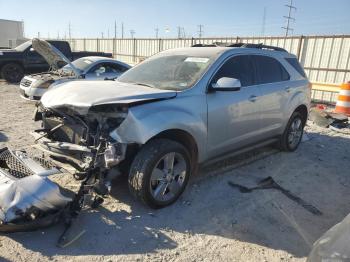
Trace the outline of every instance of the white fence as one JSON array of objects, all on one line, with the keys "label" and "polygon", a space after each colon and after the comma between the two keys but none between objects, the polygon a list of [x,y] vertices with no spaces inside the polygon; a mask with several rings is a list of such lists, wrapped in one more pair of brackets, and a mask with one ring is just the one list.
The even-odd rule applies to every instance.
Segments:
[{"label": "white fence", "polygon": [[200,43],[205,44],[210,44],[214,42],[231,43],[245,42],[246,43],[261,43],[281,47],[298,56],[301,63],[304,67],[309,79],[313,82],[335,83],[338,84],[350,80],[350,35],[339,35],[335,36],[303,36],[281,37],[237,37],[215,38],[197,38],[175,39],[70,39],[72,48],[76,51],[101,51],[113,53],[114,57],[127,63],[136,64],[142,59],[164,50],[172,48],[185,47]]},{"label": "white fence", "polygon": [[[73,39],[69,40],[74,51],[100,51],[112,53],[115,58],[130,64],[136,64],[145,58],[164,50],[173,48],[188,47],[197,44],[211,44],[215,42],[228,43],[261,43],[281,47],[296,55],[303,66],[311,82],[317,82],[333,84],[339,84],[345,82],[350,81],[350,35],[330,35],[326,36],[302,36],[280,37],[234,37],[212,38],[201,38],[167,39],[144,38],[136,39]],[[312,96],[314,100],[334,103],[337,98],[337,92],[320,90],[313,90]]]}]

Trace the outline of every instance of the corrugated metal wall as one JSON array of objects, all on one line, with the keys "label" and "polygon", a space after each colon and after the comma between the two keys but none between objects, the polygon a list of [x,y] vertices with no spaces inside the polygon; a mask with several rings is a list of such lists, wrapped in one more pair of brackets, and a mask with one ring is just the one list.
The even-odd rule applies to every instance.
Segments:
[{"label": "corrugated metal wall", "polygon": [[282,37],[246,37],[202,38],[170,39],[74,39],[70,40],[73,50],[78,51],[101,51],[113,53],[115,58],[134,65],[144,58],[148,57],[161,51],[172,48],[187,47],[197,43],[210,44],[214,42],[233,43],[239,42],[256,43],[261,43],[281,47],[298,56],[301,63],[304,67],[309,78],[312,82],[341,83],[350,80],[350,35],[342,36],[304,36]]}]

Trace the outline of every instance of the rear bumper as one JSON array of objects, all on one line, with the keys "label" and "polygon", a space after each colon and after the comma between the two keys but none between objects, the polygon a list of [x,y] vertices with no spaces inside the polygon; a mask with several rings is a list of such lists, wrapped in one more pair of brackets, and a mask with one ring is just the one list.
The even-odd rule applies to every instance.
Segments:
[{"label": "rear bumper", "polygon": [[6,148],[0,149],[0,232],[5,232],[26,231],[48,226],[57,222],[60,213],[73,199],[74,194],[68,192],[48,178],[61,172],[56,168],[51,166],[46,160],[37,158],[35,159],[29,157],[25,152],[19,151],[12,151]]}]

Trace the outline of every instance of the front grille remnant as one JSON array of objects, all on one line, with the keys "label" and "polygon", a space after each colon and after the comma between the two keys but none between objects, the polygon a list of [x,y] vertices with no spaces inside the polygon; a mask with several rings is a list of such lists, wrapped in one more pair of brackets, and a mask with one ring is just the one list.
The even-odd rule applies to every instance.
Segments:
[{"label": "front grille remnant", "polygon": [[10,152],[10,151],[6,149],[1,152],[0,153],[0,167],[4,169],[11,175],[14,177],[18,178],[18,179],[26,177],[35,174],[28,168]]},{"label": "front grille remnant", "polygon": [[21,81],[21,85],[25,87],[29,87],[31,85],[32,81],[24,79]]}]

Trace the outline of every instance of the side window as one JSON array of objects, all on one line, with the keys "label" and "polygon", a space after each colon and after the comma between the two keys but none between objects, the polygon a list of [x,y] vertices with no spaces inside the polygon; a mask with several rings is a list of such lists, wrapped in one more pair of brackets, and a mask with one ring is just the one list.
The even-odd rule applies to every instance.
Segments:
[{"label": "side window", "polygon": [[284,59],[292,66],[293,66],[293,67],[299,74],[305,78],[306,78],[306,75],[304,70],[296,58],[288,58]]},{"label": "side window", "polygon": [[106,73],[106,68],[104,64],[99,64],[95,66],[90,70],[89,74],[90,73],[94,74],[98,75],[97,74],[99,75],[105,73]]},{"label": "side window", "polygon": [[219,70],[214,77],[212,82],[215,83],[221,78],[224,77],[236,78],[236,79],[240,80],[242,87],[253,85],[254,85],[254,72],[250,57],[250,56],[246,55],[242,55],[240,56],[236,56],[232,58],[231,58],[227,61],[225,63]]},{"label": "side window", "polygon": [[261,84],[271,83],[285,81],[289,80],[290,78],[289,74],[279,61],[271,57],[265,56],[253,55],[255,56],[252,56],[255,63],[258,77],[258,83]]},{"label": "side window", "polygon": [[127,71],[127,68],[121,65],[113,63],[106,63],[106,72],[109,73],[121,73]]},{"label": "side window", "polygon": [[129,69],[125,67],[125,66],[117,64],[110,64],[114,71],[115,72],[120,73],[118,72],[123,73]]}]

